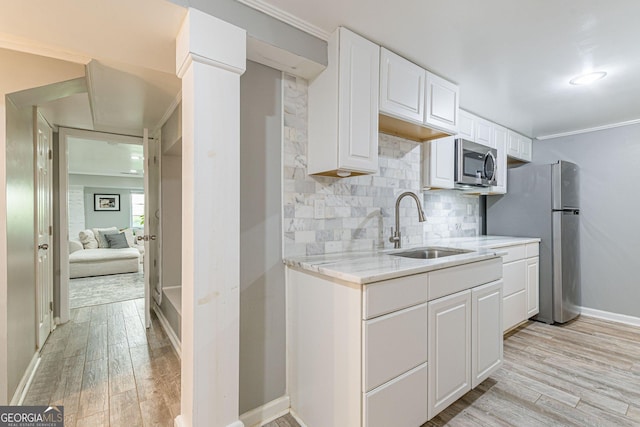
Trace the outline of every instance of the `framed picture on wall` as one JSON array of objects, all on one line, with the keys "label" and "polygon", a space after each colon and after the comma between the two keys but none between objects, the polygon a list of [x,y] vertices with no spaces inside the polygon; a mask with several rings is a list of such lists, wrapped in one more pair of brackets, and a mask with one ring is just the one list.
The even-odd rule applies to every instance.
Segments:
[{"label": "framed picture on wall", "polygon": [[94,194],[94,211],[120,211],[120,194]]}]

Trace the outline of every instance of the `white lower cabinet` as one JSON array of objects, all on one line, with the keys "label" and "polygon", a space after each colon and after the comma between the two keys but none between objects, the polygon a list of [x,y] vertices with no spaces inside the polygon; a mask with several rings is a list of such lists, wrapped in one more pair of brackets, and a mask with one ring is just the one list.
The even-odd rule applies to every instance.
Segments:
[{"label": "white lower cabinet", "polygon": [[467,290],[429,302],[429,378],[428,412],[429,420],[443,410],[471,389],[471,291]]},{"label": "white lower cabinet", "polygon": [[425,363],[382,386],[370,392],[365,394],[363,401],[363,425],[369,427],[380,427],[399,426],[416,427],[420,426],[428,420],[427,406],[426,405],[428,389],[428,373],[427,364]]},{"label": "white lower cabinet", "polygon": [[539,243],[530,243],[494,249],[506,252],[503,258],[503,330],[506,331],[516,326],[539,312],[539,270],[538,259]]},{"label": "white lower cabinet", "polygon": [[471,387],[475,388],[501,366],[503,361],[503,338],[502,307],[503,299],[501,281],[474,288],[472,292],[472,365],[471,373],[472,377]]},{"label": "white lower cabinet", "polygon": [[503,358],[502,305],[502,279],[490,283],[434,300],[429,302],[429,379],[428,414],[431,419],[470,390],[478,385],[502,366]]},{"label": "white lower cabinet", "polygon": [[291,409],[308,427],[337,426],[372,427],[419,427],[444,409],[498,369],[502,362],[502,259],[493,259],[362,285],[339,281],[293,268],[287,268],[287,289],[288,385]]},{"label": "white lower cabinet", "polygon": [[527,259],[527,317],[531,317],[539,313],[539,260],[538,256]]},{"label": "white lower cabinet", "polygon": [[427,303],[419,305],[370,320],[364,322],[364,350],[363,354],[364,382],[364,390],[369,391],[379,386],[405,372],[427,361]]}]

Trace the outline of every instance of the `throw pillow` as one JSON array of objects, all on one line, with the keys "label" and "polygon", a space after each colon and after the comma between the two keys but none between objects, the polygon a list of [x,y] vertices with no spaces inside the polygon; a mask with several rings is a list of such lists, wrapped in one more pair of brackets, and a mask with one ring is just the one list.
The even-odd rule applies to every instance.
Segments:
[{"label": "throw pillow", "polygon": [[129,248],[126,238],[124,233],[111,233],[109,234],[105,234],[105,237],[108,243],[110,248],[115,249]]},{"label": "throw pillow", "polygon": [[113,232],[117,233],[119,232],[117,228],[118,227],[111,227],[107,228],[93,228],[92,230],[98,243],[98,247],[101,248],[108,248],[108,243],[104,237],[103,234],[109,232]]},{"label": "throw pillow", "polygon": [[129,247],[134,247],[135,241],[135,237],[133,233],[133,230],[129,228],[125,229],[120,231],[123,232],[126,238]]},{"label": "throw pillow", "polygon": [[79,232],[79,237],[80,241],[85,249],[94,249],[98,248],[98,242],[92,230],[88,229]]}]

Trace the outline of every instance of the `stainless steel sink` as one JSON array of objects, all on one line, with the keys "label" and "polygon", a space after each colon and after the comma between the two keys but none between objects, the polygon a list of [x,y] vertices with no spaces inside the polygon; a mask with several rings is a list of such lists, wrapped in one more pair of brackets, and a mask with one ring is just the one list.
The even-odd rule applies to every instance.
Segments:
[{"label": "stainless steel sink", "polygon": [[424,248],[419,248],[396,253],[392,253],[389,255],[404,257],[408,258],[423,259],[433,259],[457,255],[473,252],[472,250],[467,250],[450,248],[434,247],[426,247]]}]

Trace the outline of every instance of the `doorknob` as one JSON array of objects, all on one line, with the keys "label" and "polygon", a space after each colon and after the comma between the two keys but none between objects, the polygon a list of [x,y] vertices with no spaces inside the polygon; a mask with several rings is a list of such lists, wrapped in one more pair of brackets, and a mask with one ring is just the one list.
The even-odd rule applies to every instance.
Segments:
[{"label": "doorknob", "polygon": [[137,236],[137,240],[140,241],[142,240],[147,241],[152,240],[156,240],[156,235],[144,235],[142,236]]},{"label": "doorknob", "polygon": [[40,244],[38,245],[38,249],[47,250],[48,250],[49,246],[49,245],[45,243],[46,244]]},{"label": "doorknob", "polygon": [[156,240],[156,235],[150,235],[149,238],[151,240]]}]

